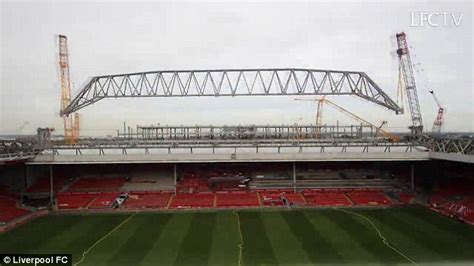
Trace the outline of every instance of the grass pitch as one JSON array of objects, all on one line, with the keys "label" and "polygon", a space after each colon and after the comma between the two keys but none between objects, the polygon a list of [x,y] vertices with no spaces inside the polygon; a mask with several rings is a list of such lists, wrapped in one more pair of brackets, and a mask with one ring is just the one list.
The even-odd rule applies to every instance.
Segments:
[{"label": "grass pitch", "polygon": [[474,226],[462,224],[427,210],[418,208],[392,208],[388,209],[348,209],[351,213],[340,210],[248,211],[224,211],[201,213],[196,212],[117,214],[50,215],[36,220],[0,235],[0,253],[71,253],[75,264],[84,265],[259,265],[344,264],[420,264],[447,263],[474,264]]}]

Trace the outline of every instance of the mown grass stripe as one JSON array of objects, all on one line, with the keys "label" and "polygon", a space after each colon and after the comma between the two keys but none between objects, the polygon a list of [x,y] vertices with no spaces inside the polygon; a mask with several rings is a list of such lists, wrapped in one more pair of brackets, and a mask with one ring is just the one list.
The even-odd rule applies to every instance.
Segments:
[{"label": "mown grass stripe", "polygon": [[398,216],[403,217],[413,223],[420,224],[426,224],[423,228],[427,231],[436,232],[436,235],[444,238],[449,239],[455,242],[463,242],[467,240],[468,243],[474,239],[474,227],[467,224],[460,223],[455,220],[429,210],[425,209],[414,209],[410,208],[406,210],[398,209],[394,209],[392,213],[398,213]]},{"label": "mown grass stripe", "polygon": [[[405,230],[409,231],[413,241],[422,243],[422,246],[430,250],[439,255],[436,255],[444,261],[467,260],[474,260],[474,252],[472,252],[474,245],[468,242],[459,241],[461,240],[453,234],[445,234],[431,227],[426,223],[421,223],[416,219],[415,219],[408,214],[402,212],[392,213],[385,212],[377,215],[382,216],[386,215],[392,217],[391,221],[395,223],[403,230],[402,228],[406,228]],[[456,246],[456,249],[451,249],[452,246]],[[432,262],[435,259],[431,259]],[[429,259],[429,257],[424,259]]]},{"label": "mown grass stripe", "polygon": [[244,241],[243,258],[243,265],[274,265],[278,264],[274,254],[264,226],[261,219],[261,213],[257,212],[244,212],[239,212],[239,214],[241,219],[242,231]]},{"label": "mown grass stripe", "polygon": [[[269,212],[262,216],[262,221],[266,231],[266,233],[276,258],[280,264],[284,265],[307,264],[311,263],[307,253],[302,247],[301,241],[284,218],[284,214],[289,214],[290,212],[286,212],[282,213],[278,212]],[[291,212],[292,215],[295,212]]]},{"label": "mown grass stripe", "polygon": [[50,242],[56,237],[68,233],[73,226],[82,222],[83,218],[82,216],[65,215],[63,216],[47,216],[38,218],[34,222],[26,224],[18,228],[16,228],[1,235],[0,250],[3,253],[31,253],[36,251],[34,250],[39,250]]},{"label": "mown grass stripe", "polygon": [[182,265],[207,265],[208,263],[209,257],[213,239],[213,234],[216,218],[216,213],[195,213],[190,226],[181,246],[177,257],[174,263],[175,266]]},{"label": "mown grass stripe", "polygon": [[120,214],[118,215],[86,216],[77,216],[77,218],[81,219],[81,222],[76,224],[68,230],[63,232],[62,234],[56,237],[46,244],[40,247],[34,252],[43,253],[61,253],[72,254],[73,258],[76,259],[82,256],[82,252],[92,245],[99,238],[109,232],[126,218],[128,216]]},{"label": "mown grass stripe", "polygon": [[375,261],[367,261],[367,263],[406,263],[406,260],[385,246],[371,226],[365,221],[358,217],[352,215],[332,210],[327,214],[335,224],[349,235],[351,235],[356,242],[370,254]]},{"label": "mown grass stripe", "polygon": [[142,214],[133,220],[134,225],[131,230],[132,232],[130,236],[122,246],[115,251],[115,255],[106,262],[110,265],[137,265],[143,258],[151,248],[156,240],[171,217],[171,214],[153,215],[155,214]]},{"label": "mown grass stripe", "polygon": [[299,239],[302,248],[305,252],[312,263],[340,263],[344,261],[336,248],[332,246],[330,242],[320,234],[320,233],[307,218],[303,212],[299,211],[295,211],[291,212],[287,212],[281,213],[282,217],[290,228],[291,232]]},{"label": "mown grass stripe", "polygon": [[[96,265],[98,260],[102,265],[113,254],[112,250],[125,242],[131,232],[130,227],[127,228],[128,223],[139,213],[134,213],[127,217],[120,223],[98,239],[90,246],[82,252],[82,255],[78,257],[78,260],[73,263],[73,266],[84,265],[84,261],[88,260],[86,265]],[[89,260],[87,259],[92,258]]]},{"label": "mown grass stripe", "polygon": [[337,224],[332,221],[330,214],[330,210],[319,210],[317,211],[304,211],[305,215],[319,233],[330,242],[332,246],[336,248],[338,252],[341,256],[345,263],[361,263],[369,261],[375,261],[373,255],[361,246],[360,243],[355,240],[352,235],[341,229]]},{"label": "mown grass stripe", "polygon": [[381,227],[388,239],[395,245],[413,259],[418,262],[440,261],[442,258],[439,253],[427,246],[416,237],[416,230],[411,226],[406,228],[406,224],[401,223],[393,216],[398,216],[398,213],[389,213],[381,211],[372,210],[370,211],[359,211],[364,215],[371,219],[377,226]]},{"label": "mown grass stripe", "polygon": [[[423,209],[389,208],[391,209],[350,209],[350,211],[362,213],[373,221],[391,243],[419,263],[472,264],[474,260],[474,243],[471,239],[474,228]],[[130,265],[170,265],[181,262],[179,256],[190,253],[182,246],[189,241],[201,241],[204,236],[189,237],[190,225],[196,228],[194,220],[195,213],[167,213],[139,214],[95,247],[80,266],[113,264]],[[73,253],[75,263],[81,253],[95,242],[129,217],[129,214],[87,214],[83,215],[53,215],[39,218],[5,233],[0,233],[0,253],[15,252],[29,253],[34,252],[50,252]],[[283,216],[297,213],[297,211],[287,213],[259,211],[240,211],[244,244],[243,257],[243,265],[298,264],[310,261],[297,237],[298,233],[293,233],[290,226],[306,226],[298,219],[285,221]],[[337,213],[332,210],[310,210],[302,212],[313,228],[318,234],[337,250],[345,263],[358,264],[388,264],[407,263],[381,243],[380,239],[366,221],[345,213]],[[202,257],[200,264],[225,265],[237,265],[239,236],[236,217],[230,212],[217,212],[213,226],[199,226],[199,230],[210,228],[209,233],[212,237],[211,246],[198,252],[209,254],[207,261]],[[156,228],[158,220],[167,219],[163,216],[168,216],[168,222],[163,222],[163,229]],[[295,259],[296,254],[305,254],[301,260]],[[142,257],[141,262],[132,262],[132,258]],[[130,257],[122,263],[122,256]],[[326,263],[330,265],[337,264],[336,261]],[[287,254],[293,258],[284,258]]]},{"label": "mown grass stripe", "polygon": [[387,239],[385,235],[377,225],[368,217],[363,214],[343,209],[336,209],[334,210],[339,211],[354,215],[364,220],[375,230],[383,244],[388,248],[392,250],[408,261],[408,262],[412,264],[416,264],[416,263],[413,259],[406,255],[403,251],[399,249]]},{"label": "mown grass stripe", "polygon": [[163,229],[163,231],[144,257],[139,265],[173,265],[178,255],[178,252],[188,231],[194,214],[190,213],[174,213],[169,220]]},{"label": "mown grass stripe", "polygon": [[209,257],[209,265],[238,265],[239,255],[239,248],[240,238],[238,226],[239,226],[238,219],[239,217],[231,212],[220,212],[216,213],[216,220],[213,232],[213,238],[210,256]]},{"label": "mown grass stripe", "polygon": [[460,238],[459,241],[465,241],[472,242],[472,239],[474,239],[474,227],[468,224],[461,223],[454,220],[446,216],[430,210],[425,208],[413,208],[407,208],[393,209],[393,212],[403,213],[417,219],[417,222],[423,224],[427,224],[446,234],[455,235]]}]

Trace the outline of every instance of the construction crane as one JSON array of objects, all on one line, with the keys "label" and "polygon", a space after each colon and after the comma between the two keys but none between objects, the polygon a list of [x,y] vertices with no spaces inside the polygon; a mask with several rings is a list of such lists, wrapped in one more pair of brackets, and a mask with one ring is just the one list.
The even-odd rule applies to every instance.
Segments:
[{"label": "construction crane", "polygon": [[299,128],[299,123],[301,122],[302,118],[303,117],[299,117],[299,118],[294,124],[296,130],[295,133],[295,139],[300,140],[298,139],[303,139],[304,137],[302,133],[302,128]]},{"label": "construction crane", "polygon": [[[67,37],[63,35],[59,35],[59,67],[60,75],[61,97],[61,108],[60,113],[70,104],[71,98],[71,86],[69,66],[68,52]],[[64,115],[62,116],[64,123],[64,139],[66,144],[75,144],[79,136],[79,129],[80,121],[79,114],[76,113],[72,116]]]},{"label": "construction crane", "polygon": [[[312,101],[316,102],[317,105],[316,110],[315,131],[315,138],[319,139],[321,136],[322,119],[323,107],[323,100],[324,100],[326,96],[324,96],[321,98],[313,100],[301,99],[295,99],[293,100],[304,101]],[[300,116],[299,120],[303,119]],[[297,125],[297,123],[294,124]]]},{"label": "construction crane", "polygon": [[316,115],[318,121],[321,125],[322,121],[322,112],[324,103],[332,107],[336,110],[355,120],[371,127],[375,128],[378,133],[391,141],[397,142],[400,141],[400,137],[396,135],[390,133],[382,129],[382,126],[388,122],[384,121],[379,127],[370,122],[353,113],[337,104],[323,97],[323,98],[312,100],[314,99],[293,99],[299,101],[315,101],[318,103],[317,107],[318,107]]},{"label": "construction crane", "polygon": [[317,101],[316,121],[316,138],[318,138],[318,140],[321,136],[322,118],[323,110],[323,106],[324,100],[326,96],[324,96],[318,100]]},{"label": "construction crane", "polygon": [[420,105],[418,98],[417,91],[414,74],[413,67],[410,56],[409,50],[405,33],[401,32],[396,34],[397,42],[398,47],[397,52],[399,59],[399,71],[401,71],[399,77],[404,82],[401,82],[405,89],[409,105],[412,123],[410,127],[411,133],[415,138],[421,137],[423,130],[423,126],[422,115]]},{"label": "construction crane", "polygon": [[432,132],[436,134],[440,134],[444,123],[444,116],[445,108],[442,107],[440,103],[433,90],[430,90],[430,95],[431,93],[438,107],[438,112],[432,127]]},{"label": "construction crane", "polygon": [[21,132],[24,128],[25,126],[29,124],[29,123],[30,122],[27,121],[23,122],[23,123],[19,128],[19,132],[21,135]]}]

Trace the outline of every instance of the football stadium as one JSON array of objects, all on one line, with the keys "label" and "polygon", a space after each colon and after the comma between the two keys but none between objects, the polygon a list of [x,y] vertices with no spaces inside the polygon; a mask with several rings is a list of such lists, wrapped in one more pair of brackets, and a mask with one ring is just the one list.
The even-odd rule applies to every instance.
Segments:
[{"label": "football stadium", "polygon": [[[250,11],[264,7],[235,4],[218,8],[209,3],[192,7],[211,17],[218,9],[224,15],[201,22],[201,17],[184,6],[150,3],[140,8],[129,3],[112,7],[126,18],[105,11],[99,16],[110,16],[110,25],[91,15],[99,11],[78,12],[94,5],[2,4],[5,25],[31,32],[55,31],[54,46],[56,81],[52,96],[27,89],[28,97],[12,99],[13,91],[2,92],[5,104],[0,141],[0,265],[369,265],[474,265],[474,137],[472,119],[472,98],[452,102],[457,92],[443,91],[443,83],[427,86],[421,77],[420,60],[413,51],[410,37],[432,50],[423,38],[433,36],[412,28],[392,34],[393,45],[391,61],[399,70],[387,73],[378,72],[374,59],[363,61],[369,71],[284,67],[214,68],[214,52],[209,63],[204,60],[205,48],[195,64],[183,54],[199,43],[170,42],[181,47],[183,55],[173,52],[180,65],[199,67],[182,70],[149,58],[125,63],[117,59],[120,54],[142,55],[151,52],[139,37],[167,46],[166,42],[134,34],[153,21],[168,30],[175,29],[190,33],[203,24],[211,27],[201,31],[216,36],[212,25],[239,25],[250,31],[267,19],[289,34],[293,32],[279,24],[296,23],[261,12],[262,17],[251,23],[239,16],[249,18]],[[33,33],[27,43],[19,40],[24,37],[5,29],[6,50],[13,51],[21,47],[26,56],[32,52],[24,46],[44,47],[30,40],[44,40]],[[296,22],[298,16],[291,9],[305,10],[301,5],[265,6],[279,14],[289,12]],[[15,72],[22,73],[8,56],[4,62],[11,68],[1,86],[15,79]],[[51,97],[56,117],[48,120],[39,106],[47,106]],[[104,65],[112,70],[106,74],[97,74],[93,65],[104,63],[99,58],[112,60]],[[430,76],[450,83],[450,78],[432,66]],[[113,36],[103,29],[116,25],[131,36],[123,39],[115,27]],[[92,24],[67,21],[60,27],[62,18],[89,18]],[[47,122],[23,122],[25,114],[32,119],[35,115],[57,126],[47,126]],[[85,34],[83,25],[92,32],[97,28],[92,20],[101,25],[97,30],[105,39]],[[160,70],[134,72],[137,68],[150,65],[167,66]],[[453,12],[453,21],[463,33],[463,16]],[[349,44],[370,46],[372,41],[358,37]],[[74,85],[74,73],[94,75]],[[17,76],[33,87],[35,74]],[[374,18],[390,9],[371,6]],[[105,134],[97,128],[111,124],[117,127]],[[188,17],[175,21],[176,12],[185,10]],[[395,14],[409,14],[410,8],[394,9]],[[22,22],[17,17],[26,10],[31,16]],[[35,102],[23,111],[19,111],[30,97]],[[468,86],[456,83],[457,88],[471,91],[472,79]],[[364,49],[353,58],[373,56]],[[336,52],[333,57],[324,63],[338,65]],[[235,50],[216,44],[226,55]],[[298,56],[298,44],[286,43]],[[36,58],[24,64],[38,69]],[[69,59],[81,67],[75,73]],[[455,56],[452,52],[439,49],[438,53]],[[128,14],[136,8],[144,15]],[[384,57],[374,48],[374,58]],[[362,9],[340,4],[356,12]],[[44,14],[52,15],[54,21],[43,18]],[[333,42],[335,49],[348,48]],[[454,68],[462,64],[457,62],[446,66]],[[36,134],[26,133],[33,125]],[[99,45],[106,45],[108,49],[95,49]],[[461,12],[466,5],[455,5]],[[158,18],[151,11],[166,15]],[[349,70],[352,62],[343,62]],[[308,5],[308,12],[318,6]],[[406,25],[396,20],[396,27]],[[445,112],[448,105],[453,115]],[[45,22],[39,26],[35,18]],[[354,24],[360,19],[351,17]]]},{"label": "football stadium", "polygon": [[41,253],[70,253],[74,259],[74,265],[266,265],[361,264],[430,265],[441,262],[447,265],[460,265],[471,264],[473,260],[473,225],[461,224],[439,214],[422,208],[406,207],[350,209],[340,208],[297,210],[266,210],[167,212],[136,212],[132,213],[48,215],[2,235],[0,245],[2,252]]}]

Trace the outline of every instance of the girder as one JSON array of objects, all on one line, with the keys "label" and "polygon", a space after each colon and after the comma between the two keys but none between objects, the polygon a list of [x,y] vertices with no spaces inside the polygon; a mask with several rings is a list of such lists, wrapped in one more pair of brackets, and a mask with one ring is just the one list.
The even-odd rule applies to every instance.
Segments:
[{"label": "girder", "polygon": [[451,153],[463,154],[468,155],[474,155],[474,140],[471,138],[462,139],[464,138],[456,139],[444,138],[440,137],[436,137],[432,138],[426,136],[418,141],[421,145],[427,148],[432,152]]},{"label": "girder", "polygon": [[65,109],[61,110],[61,115],[68,115],[80,109],[106,98],[153,97],[222,96],[300,95],[355,95],[399,113],[404,111],[364,72],[329,70],[283,68],[281,69],[229,69],[207,70],[175,70],[144,72],[93,77]]},{"label": "girder", "polygon": [[176,140],[185,139],[222,139],[226,140],[235,139],[297,139],[331,139],[338,138],[363,139],[376,138],[379,129],[366,125],[348,125],[344,126],[336,125],[326,125],[322,126],[308,125],[246,125],[214,126],[210,125],[178,126],[158,125],[160,126],[137,126],[135,132],[130,128],[124,128],[124,132],[118,132],[117,138],[127,140],[139,139],[144,140],[161,140],[172,139]]},{"label": "girder", "polygon": [[132,154],[137,154],[131,151],[143,150],[145,154],[157,153],[180,154],[212,154],[226,152],[231,152],[240,154],[259,153],[260,149],[264,153],[296,152],[299,153],[315,151],[322,153],[329,152],[344,153],[351,149],[355,149],[360,153],[378,152],[389,153],[394,149],[393,151],[413,152],[413,147],[411,143],[395,143],[382,141],[368,140],[347,140],[317,141],[319,140],[292,141],[288,140],[241,140],[237,141],[233,140],[210,140],[192,141],[182,140],[160,141],[138,141],[133,143],[127,142],[98,142],[91,144],[76,144],[72,145],[62,144],[52,146],[48,150],[55,155],[68,154],[73,154],[80,156],[95,153],[101,155],[111,154],[119,152],[123,155]]}]

